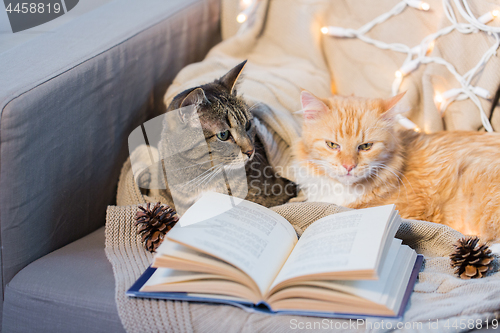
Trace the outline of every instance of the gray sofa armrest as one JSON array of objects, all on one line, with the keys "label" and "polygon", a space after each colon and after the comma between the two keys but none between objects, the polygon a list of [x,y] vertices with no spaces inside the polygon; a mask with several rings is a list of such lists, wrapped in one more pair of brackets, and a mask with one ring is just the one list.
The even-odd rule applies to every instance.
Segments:
[{"label": "gray sofa armrest", "polygon": [[116,0],[82,16],[50,33],[45,34],[0,55],[0,224],[2,287],[20,270],[34,260],[104,225],[106,207],[114,201],[119,171],[128,154],[127,139],[130,132],[144,121],[163,111],[163,93],[179,70],[189,63],[201,60],[209,49],[220,40],[219,21],[219,0],[152,0],[146,1]]}]

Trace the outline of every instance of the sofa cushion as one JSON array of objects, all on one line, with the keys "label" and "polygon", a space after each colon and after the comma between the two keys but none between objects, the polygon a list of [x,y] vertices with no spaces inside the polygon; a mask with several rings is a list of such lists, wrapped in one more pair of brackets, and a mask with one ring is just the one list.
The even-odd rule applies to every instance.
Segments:
[{"label": "sofa cushion", "polygon": [[3,327],[3,332],[124,332],[117,310],[115,302],[115,284],[111,265],[105,255],[104,248],[104,226],[85,237],[47,255],[37,260],[26,267],[17,274],[6,287],[5,292]]},{"label": "sofa cushion", "polygon": [[86,235],[103,225],[107,205],[112,204],[116,193],[116,185],[121,166],[128,156],[127,138],[131,131],[147,119],[156,116],[164,109],[163,98],[165,90],[179,70],[191,62],[200,60],[219,39],[218,0],[154,0],[147,3],[133,0],[118,0],[109,2],[50,33],[45,34],[0,54],[0,188],[1,284],[5,285],[25,266],[46,254]]}]

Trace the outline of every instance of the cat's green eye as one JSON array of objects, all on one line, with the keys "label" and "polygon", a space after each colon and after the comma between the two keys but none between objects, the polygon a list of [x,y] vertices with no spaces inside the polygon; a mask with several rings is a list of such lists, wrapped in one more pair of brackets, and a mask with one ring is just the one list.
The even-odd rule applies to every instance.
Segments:
[{"label": "cat's green eye", "polygon": [[358,148],[359,151],[367,151],[371,149],[373,145],[373,143],[366,143],[359,145]]},{"label": "cat's green eye", "polygon": [[339,145],[333,142],[329,141],[325,141],[328,147],[332,149],[339,149],[340,147]]},{"label": "cat's green eye", "polygon": [[227,141],[229,139],[230,135],[230,134],[229,130],[225,130],[227,131],[220,132],[216,134],[216,137],[221,141]]}]

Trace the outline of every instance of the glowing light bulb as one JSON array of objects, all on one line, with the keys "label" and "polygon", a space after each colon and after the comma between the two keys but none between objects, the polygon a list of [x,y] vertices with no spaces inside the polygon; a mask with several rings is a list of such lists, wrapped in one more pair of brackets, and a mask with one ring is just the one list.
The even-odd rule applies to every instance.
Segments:
[{"label": "glowing light bulb", "polygon": [[420,10],[427,11],[430,9],[430,5],[426,2],[418,0],[407,0],[406,3],[408,5],[412,7]]},{"label": "glowing light bulb", "polygon": [[349,38],[351,37],[355,37],[355,34],[352,29],[347,29],[340,27],[329,26],[325,26],[321,28],[321,32],[324,34],[336,37],[345,37]]},{"label": "glowing light bulb", "polygon": [[424,11],[428,11],[430,9],[430,5],[429,4],[425,2],[421,2],[419,8],[420,9]]},{"label": "glowing light bulb", "polygon": [[252,2],[254,0],[241,0],[241,5],[245,6],[249,6]]},{"label": "glowing light bulb", "polygon": [[[433,50],[435,45],[435,41],[433,39],[431,42],[427,43],[426,50],[426,55],[431,53]],[[422,48],[421,45],[417,45],[411,49],[411,52],[414,54],[419,54]]]},{"label": "glowing light bulb", "polygon": [[435,40],[433,40],[429,43],[428,48],[426,54],[428,54],[432,53],[433,50],[435,45]]},{"label": "glowing light bulb", "polygon": [[499,16],[500,12],[499,10],[495,10],[488,12],[480,17],[478,19],[479,22],[483,24],[487,24],[495,19],[495,18]]},{"label": "glowing light bulb", "polygon": [[440,93],[436,93],[434,99],[435,103],[440,104],[443,102],[443,98],[441,94]]},{"label": "glowing light bulb", "polygon": [[443,100],[444,99],[449,99],[454,98],[460,94],[461,92],[462,94],[462,89],[460,88],[454,88],[449,90],[442,93]]},{"label": "glowing light bulb", "polygon": [[247,20],[247,16],[244,14],[242,13],[238,15],[236,19],[238,23],[242,23],[246,21]]},{"label": "glowing light bulb", "polygon": [[399,70],[395,72],[395,77],[398,78],[402,78],[403,75],[401,71]]},{"label": "glowing light bulb", "polygon": [[407,62],[395,73],[396,77],[396,78],[400,78],[412,72],[417,69],[420,63],[419,59],[414,59],[414,60]]}]

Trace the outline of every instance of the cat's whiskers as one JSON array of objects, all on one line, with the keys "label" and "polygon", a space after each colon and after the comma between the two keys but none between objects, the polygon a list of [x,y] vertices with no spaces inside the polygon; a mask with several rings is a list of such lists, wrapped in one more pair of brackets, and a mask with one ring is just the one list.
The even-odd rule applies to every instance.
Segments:
[{"label": "cat's whiskers", "polygon": [[[266,157],[265,155],[261,153],[261,151],[265,151],[264,148],[265,148],[261,141],[259,140],[254,140],[254,148],[255,152],[253,155],[253,159],[251,160],[254,160],[258,162],[261,162],[265,164],[267,162]],[[260,104],[260,103],[261,102],[257,103]]]},{"label": "cat's whiskers", "polygon": [[265,156],[259,152],[255,152],[254,154],[254,158],[251,160],[256,160],[254,161],[265,163]]},{"label": "cat's whiskers", "polygon": [[183,188],[187,188],[189,190],[199,190],[200,187],[204,184],[206,179],[212,176],[214,172],[211,173],[203,177],[197,178],[196,181],[188,184],[183,184]]},{"label": "cat's whiskers", "polygon": [[[398,199],[401,193],[401,188],[392,184],[388,184],[388,180],[384,178],[381,177],[378,172],[380,170],[384,168],[377,168],[377,169],[373,174],[369,176],[372,180],[374,178],[372,177],[377,177],[382,183],[384,186],[389,187],[398,188],[398,197],[397,197]],[[408,200],[408,194],[407,196],[407,202]]]},{"label": "cat's whiskers", "polygon": [[250,112],[254,109],[264,104],[262,102],[258,102],[252,105],[252,106],[248,108],[248,112]]},{"label": "cat's whiskers", "polygon": [[[406,180],[408,184],[411,188],[413,193],[415,194],[415,192],[411,183],[408,179],[402,172],[395,169],[384,164],[382,164],[384,167],[389,168],[395,172],[401,175]],[[398,177],[398,178],[405,187],[405,190],[407,190],[405,185],[402,181],[401,178]]]},{"label": "cat's whiskers", "polygon": [[245,165],[245,163],[240,161],[232,161],[229,163],[224,165],[224,169],[229,171],[234,170],[240,169],[244,167]]},{"label": "cat's whiskers", "polygon": [[[385,165],[380,163],[376,163],[378,164],[371,164],[369,168],[371,173],[375,174],[378,178],[380,180],[388,187],[397,188],[400,181],[400,180],[394,173],[387,169]],[[394,182],[389,182],[387,175],[381,175],[380,172],[385,170],[395,176],[397,181],[395,185]]]},{"label": "cat's whiskers", "polygon": [[[187,185],[191,183],[191,182],[195,182],[211,173],[214,169],[220,166],[220,164],[217,164],[204,171],[200,174],[194,178],[184,184]],[[177,169],[177,170],[181,170],[182,169]],[[187,166],[186,168],[188,168]],[[185,168],[181,168],[183,169]]]},{"label": "cat's whiskers", "polygon": [[312,159],[310,159],[305,161],[310,162],[326,168],[324,169],[327,169],[323,171],[330,177],[334,179],[340,183],[351,187],[358,182],[366,178],[368,174],[365,173],[364,175],[360,176],[353,176],[355,177],[354,181],[348,182],[343,180],[345,176],[345,175],[340,174],[339,169],[339,167],[337,167],[328,162],[320,160]]},{"label": "cat's whiskers", "polygon": [[332,170],[332,171],[336,171],[330,163],[322,160],[310,159],[305,161],[322,166]]},{"label": "cat's whiskers", "polygon": [[[380,169],[385,170],[386,170],[392,174],[396,177],[397,181],[403,185],[405,189],[405,193],[407,197],[407,202],[409,202],[408,192],[407,188],[405,184],[402,180],[396,173],[396,172],[400,173],[400,172],[390,167],[385,164],[381,163],[379,163]],[[393,185],[393,187],[397,187],[399,191],[398,194],[398,199],[399,197],[401,192],[401,188],[398,186]],[[380,177],[379,175],[379,179],[381,179]],[[387,185],[387,183],[384,184]]]},{"label": "cat's whiskers", "polygon": [[315,164],[324,168],[323,172],[325,172],[329,177],[337,179],[339,182],[338,178],[339,176],[338,174],[338,170],[331,165],[332,164],[326,161],[313,159],[309,159],[305,161],[308,162]]},{"label": "cat's whiskers", "polygon": [[[183,188],[191,188],[204,186],[210,183],[216,176],[220,174],[223,169],[229,171],[239,169],[243,167],[245,163],[239,160],[237,161],[232,161],[226,164],[224,163],[219,163],[208,169],[202,172],[201,174],[187,182],[182,185]],[[198,164],[203,164],[202,162]]]},{"label": "cat's whiskers", "polygon": [[209,178],[199,184],[200,187],[205,186],[205,185],[210,183],[212,180],[213,179],[222,172],[223,168],[223,166],[221,166],[221,167],[214,171]]},{"label": "cat's whiskers", "polygon": [[378,169],[377,172],[372,173],[369,177],[371,179],[375,178],[374,177],[379,179],[386,187],[387,185],[387,180],[386,180],[383,178],[378,174]]},{"label": "cat's whiskers", "polygon": [[210,161],[203,161],[205,162],[195,163],[189,164],[188,166],[184,167],[177,168],[173,169],[169,169],[169,170],[174,171],[178,171],[187,169],[192,168],[199,165],[208,164],[212,162]]},{"label": "cat's whiskers", "polygon": [[182,187],[187,187],[200,186],[204,183],[206,179],[210,177],[215,173],[217,173],[221,169],[223,164],[221,163],[220,163],[206,170],[201,174],[196,177],[185,183],[184,183]]}]

